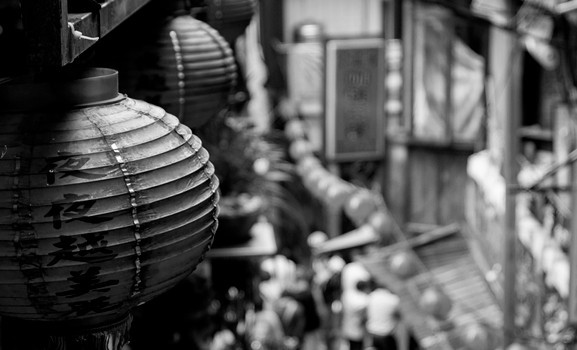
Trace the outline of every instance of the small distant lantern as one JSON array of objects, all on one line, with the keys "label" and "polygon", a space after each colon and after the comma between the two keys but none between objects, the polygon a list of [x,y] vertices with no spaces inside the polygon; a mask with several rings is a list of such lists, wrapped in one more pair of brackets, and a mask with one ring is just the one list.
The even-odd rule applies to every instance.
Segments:
[{"label": "small distant lantern", "polygon": [[203,125],[218,113],[229,106],[229,100],[237,81],[237,68],[232,50],[224,38],[211,26],[188,15],[180,15],[170,19],[155,33],[156,37],[144,42],[140,39],[141,47],[130,50],[124,54],[123,62],[119,62],[123,75],[120,81],[121,88],[131,96],[157,105],[179,118],[181,122],[191,128],[196,128]]},{"label": "small distant lantern", "polygon": [[349,184],[345,181],[340,179],[334,181],[328,189],[326,193],[325,201],[327,205],[328,205],[335,209],[341,209],[354,191],[353,186]]},{"label": "small distant lantern", "polygon": [[491,338],[487,328],[477,323],[475,323],[465,327],[461,336],[467,350],[488,350],[493,348],[491,345]]},{"label": "small distant lantern", "polygon": [[381,237],[387,239],[393,236],[395,228],[395,223],[393,218],[390,213],[383,210],[379,210],[370,215],[368,219],[369,223]]},{"label": "small distant lantern", "polygon": [[397,128],[399,125],[403,107],[402,98],[402,89],[403,85],[402,70],[402,45],[400,40],[396,39],[390,39],[386,45],[386,55],[387,69],[385,81],[386,94],[385,111]]},{"label": "small distant lantern", "polygon": [[352,219],[354,223],[355,223],[359,226],[367,220],[371,214],[377,210],[377,204],[373,195],[370,190],[364,189],[360,189],[349,197],[347,202],[345,203],[344,210],[348,217]]},{"label": "small distant lantern", "polygon": [[302,139],[298,139],[296,140],[290,144],[289,149],[289,155],[290,155],[292,159],[297,161],[313,153],[311,144],[308,140]]},{"label": "small distant lantern", "polygon": [[404,279],[413,276],[418,270],[418,266],[416,261],[416,257],[410,251],[406,250],[402,250],[395,253],[391,256],[389,263],[392,272],[400,278]]},{"label": "small distant lantern", "polygon": [[[27,335],[16,341],[27,343],[20,348],[33,349],[41,341],[55,341],[66,347],[66,341],[73,341],[75,347],[94,350],[122,348],[127,339],[130,309],[166,291],[193,271],[211,245],[217,225],[218,205],[218,182],[207,152],[191,130],[161,108],[118,93],[118,72],[100,68],[78,71],[63,70],[57,78],[31,82],[16,81],[0,85],[0,144],[4,145],[0,160],[0,311],[5,325],[12,324],[15,331]],[[2,338],[14,337],[11,331]]]},{"label": "small distant lantern", "polygon": [[419,303],[422,309],[430,315],[439,320],[446,320],[452,308],[452,303],[450,298],[442,291],[436,287],[428,287],[423,293],[420,298]]}]

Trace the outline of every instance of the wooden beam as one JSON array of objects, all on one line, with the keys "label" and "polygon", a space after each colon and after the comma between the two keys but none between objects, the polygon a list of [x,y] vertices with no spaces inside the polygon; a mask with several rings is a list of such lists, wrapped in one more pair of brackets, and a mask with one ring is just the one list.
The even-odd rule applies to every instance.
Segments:
[{"label": "wooden beam", "polygon": [[383,255],[383,256],[387,255],[392,254],[401,250],[410,248],[411,249],[422,246],[443,238],[459,233],[461,229],[461,226],[457,224],[452,224],[445,226],[440,226],[429,231],[423,233],[418,236],[386,246],[380,249],[379,248],[379,253]]},{"label": "wooden beam", "polygon": [[88,37],[101,38],[108,34],[121,23],[152,0],[109,0],[101,4],[100,10],[90,13],[78,13],[74,14],[68,13],[68,0],[46,0],[42,1],[28,0],[21,0],[23,25],[28,55],[28,65],[33,68],[38,69],[53,67],[62,67],[72,62],[81,54],[94,45],[97,41],[74,37],[71,26],[77,31]]},{"label": "wooden beam", "polygon": [[34,66],[53,66],[60,65],[62,58],[68,50],[67,13],[67,0],[52,0],[48,1],[26,0],[21,0],[22,18],[26,43],[26,47],[28,54],[28,64]]}]

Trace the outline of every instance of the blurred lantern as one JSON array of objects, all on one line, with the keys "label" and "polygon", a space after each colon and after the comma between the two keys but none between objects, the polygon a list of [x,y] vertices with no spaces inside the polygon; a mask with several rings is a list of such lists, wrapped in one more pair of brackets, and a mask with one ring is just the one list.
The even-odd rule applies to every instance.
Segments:
[{"label": "blurred lantern", "polygon": [[393,219],[390,214],[383,210],[380,210],[370,215],[369,219],[369,223],[381,237],[386,238],[392,235],[393,231],[395,228]]},{"label": "blurred lantern", "polygon": [[408,278],[416,273],[418,267],[414,255],[409,251],[402,250],[393,254],[390,259],[389,263],[391,271],[396,275],[401,278]]},{"label": "blurred lantern", "polygon": [[452,308],[452,304],[450,298],[442,291],[435,287],[428,287],[423,293],[420,298],[419,303],[422,309],[430,315],[440,320],[445,320],[448,316]]},{"label": "blurred lantern", "polygon": [[126,91],[131,96],[159,105],[169,113],[176,115],[182,123],[193,129],[204,124],[222,110],[228,107],[230,96],[236,83],[237,71],[235,60],[230,46],[215,29],[189,15],[183,15],[171,18],[160,25],[151,38],[139,39],[137,48],[125,50],[118,65],[123,74],[120,81],[122,91]]},{"label": "blurred lantern", "polygon": [[326,202],[328,194],[329,189],[335,185],[340,179],[334,175],[327,170],[323,168],[323,175],[320,180],[316,184],[316,188],[313,188],[313,192],[316,197]]},{"label": "blurred lantern", "polygon": [[326,195],[326,201],[328,205],[336,209],[340,209],[349,198],[353,192],[353,187],[344,181],[340,180],[334,182],[328,189]]},{"label": "blurred lantern", "polygon": [[285,130],[284,131],[287,138],[292,141],[306,137],[305,136],[305,132],[304,127],[302,122],[296,119],[295,119],[288,121],[285,126]]},{"label": "blurred lantern", "polygon": [[300,176],[304,176],[314,169],[323,167],[322,166],[322,165],[318,158],[317,158],[311,154],[309,154],[299,159],[299,160],[297,164],[297,172]]},{"label": "blurred lantern", "polygon": [[256,0],[207,0],[207,22],[213,27],[218,30],[221,35],[226,39],[232,47],[237,38],[245,32],[246,28],[250,23],[256,9]]},{"label": "blurred lantern", "polygon": [[298,139],[291,143],[289,147],[289,154],[294,160],[298,160],[308,155],[312,155],[312,147],[309,141],[302,139]]},{"label": "blurred lantern", "polygon": [[492,348],[489,334],[486,328],[479,324],[474,323],[465,327],[461,336],[467,350],[489,350]]},{"label": "blurred lantern", "polygon": [[365,189],[361,189],[355,193],[350,196],[348,200],[345,204],[344,210],[348,217],[354,222],[359,225],[365,222],[371,214],[377,210],[377,205],[375,199],[370,191]]},{"label": "blurred lantern", "polygon": [[402,107],[402,45],[400,40],[396,39],[387,40],[386,53],[387,72],[385,80],[386,96],[385,110],[390,121],[397,127],[400,122]]},{"label": "blurred lantern", "polygon": [[329,174],[327,170],[321,167],[313,169],[305,175],[303,181],[304,185],[310,192],[315,193],[319,187],[319,183],[325,179]]},{"label": "blurred lantern", "polygon": [[321,231],[313,231],[307,238],[307,243],[309,247],[315,247],[319,245],[328,240],[328,237],[326,233]]},{"label": "blurred lantern", "polygon": [[17,341],[31,343],[17,348],[38,349],[43,341],[59,341],[64,349],[69,341],[75,342],[74,348],[91,349],[120,349],[124,344],[129,326],[129,310],[169,289],[193,271],[211,245],[217,225],[218,182],[208,154],[197,137],[174,116],[155,106],[118,93],[117,71],[109,69],[91,69],[82,71],[62,70],[57,77],[34,77],[34,84],[23,80],[0,85],[0,142],[4,147],[0,163],[0,310],[5,325],[12,324],[15,331],[2,336],[26,335]]}]

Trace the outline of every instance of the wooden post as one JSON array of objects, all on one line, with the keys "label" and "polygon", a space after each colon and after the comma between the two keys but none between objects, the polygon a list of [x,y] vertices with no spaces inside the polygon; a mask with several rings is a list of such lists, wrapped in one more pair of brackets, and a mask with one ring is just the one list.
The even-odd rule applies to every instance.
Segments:
[{"label": "wooden post", "polygon": [[63,57],[67,57],[69,50],[69,30],[67,24],[67,0],[53,0],[41,1],[23,0],[21,3],[23,24],[27,51],[29,52],[28,57],[28,65],[36,67],[43,67],[52,66],[59,67],[63,65]]},{"label": "wooden post", "polygon": [[412,135],[413,127],[413,87],[414,73],[413,69],[414,65],[414,52],[415,30],[414,26],[416,22],[415,7],[419,5],[414,3],[414,0],[403,2],[403,76],[403,124],[410,135]]},{"label": "wooden post", "polygon": [[518,134],[521,118],[522,59],[522,50],[517,40],[512,43],[511,60],[509,67],[510,75],[510,82],[508,87],[510,99],[508,107],[509,113],[505,119],[504,174],[506,184],[504,232],[504,264],[503,268],[504,274],[504,344],[505,348],[515,341],[514,337],[516,306],[516,251],[517,247],[516,212],[517,177],[519,169],[518,159],[520,138]]},{"label": "wooden post", "polygon": [[451,14],[447,19],[447,29],[448,27],[447,36],[444,42],[446,45],[445,49],[447,60],[446,71],[444,72],[445,86],[445,104],[444,108],[445,128],[445,139],[448,143],[452,143],[454,138],[453,131],[453,118],[452,114],[453,110],[452,100],[453,92],[453,69],[454,61],[453,47],[455,40],[455,20]]},{"label": "wooden post", "polygon": [[[571,234],[571,238],[569,251],[570,267],[570,273],[568,305],[568,326],[577,327],[577,235],[577,220],[575,217],[574,213],[577,213],[577,162],[571,162],[571,210],[572,216],[570,230]],[[569,349],[577,349],[577,345],[573,344]]]},{"label": "wooden post", "polygon": [[[341,224],[342,216],[341,209],[336,209],[330,205],[325,205],[326,215],[326,230],[329,236],[329,237],[333,238],[340,235],[342,233]],[[340,165],[336,162],[330,162],[327,164],[327,168],[330,172],[340,178]]]}]

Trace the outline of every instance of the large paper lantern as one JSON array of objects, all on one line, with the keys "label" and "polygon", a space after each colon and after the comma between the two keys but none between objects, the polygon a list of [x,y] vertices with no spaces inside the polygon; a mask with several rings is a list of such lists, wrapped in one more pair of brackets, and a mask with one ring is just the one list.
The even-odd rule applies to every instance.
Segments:
[{"label": "large paper lantern", "polygon": [[224,38],[211,26],[188,15],[183,15],[171,18],[162,24],[153,37],[138,41],[140,47],[128,50],[123,54],[118,66],[123,73],[120,82],[121,89],[131,96],[157,105],[179,118],[182,123],[192,128],[200,127],[222,110],[228,106],[231,93],[236,83],[237,69],[232,50]]},{"label": "large paper lantern", "polygon": [[256,7],[256,0],[207,0],[207,22],[218,31],[228,42],[232,46],[238,37],[244,33],[252,18],[255,13]]},{"label": "large paper lantern", "polygon": [[38,83],[13,83],[0,85],[0,143],[3,147],[0,156],[0,315],[19,324],[20,329],[50,329],[59,334],[61,330],[80,332],[93,330],[96,337],[111,324],[118,329],[131,308],[164,292],[193,271],[211,245],[217,226],[218,204],[218,182],[208,154],[197,137],[175,117],[159,107],[118,94],[117,71],[99,68],[77,72],[69,77]]}]

